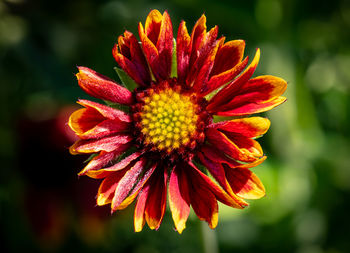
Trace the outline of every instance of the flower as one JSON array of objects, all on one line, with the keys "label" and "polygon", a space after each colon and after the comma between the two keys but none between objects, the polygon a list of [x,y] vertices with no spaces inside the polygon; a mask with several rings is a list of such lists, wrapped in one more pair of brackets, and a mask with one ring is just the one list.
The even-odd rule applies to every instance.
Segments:
[{"label": "flower", "polygon": [[[255,174],[249,169],[263,162],[266,158],[256,138],[264,134],[270,126],[270,121],[262,117],[250,117],[251,114],[267,111],[284,102],[287,98],[280,96],[284,93],[287,84],[283,79],[269,75],[252,78],[260,57],[260,52],[258,48],[252,61],[248,66],[248,57],[243,59],[245,43],[242,39],[225,42],[225,37],[217,38],[218,30],[217,25],[207,32],[206,19],[204,15],[197,21],[190,36],[184,21],[180,22],[176,42],[173,37],[173,30],[170,18],[166,11],[162,14],[157,10],[152,10],[147,17],[145,25],[139,24],[140,43],[131,32],[125,31],[113,48],[112,52],[115,59],[122,69],[118,71],[138,85],[133,91],[86,67],[78,67],[77,79],[81,88],[91,96],[114,103],[120,106],[110,106],[86,100],[79,100],[78,103],[84,107],[71,115],[69,125],[80,138],[70,149],[71,154],[93,153],[93,157],[79,174],[103,180],[98,190],[97,205],[110,204],[112,212],[125,208],[137,198],[134,217],[135,231],[141,231],[146,221],[150,229],[158,229],[162,221],[166,207],[167,195],[172,216],[177,230],[180,234],[185,227],[191,205],[198,218],[206,221],[212,229],[218,224],[218,201],[235,208],[243,208],[249,204],[244,199],[258,199],[265,195],[264,186]],[[217,116],[229,116],[226,120],[217,122]],[[207,176],[208,171],[212,177]]]}]

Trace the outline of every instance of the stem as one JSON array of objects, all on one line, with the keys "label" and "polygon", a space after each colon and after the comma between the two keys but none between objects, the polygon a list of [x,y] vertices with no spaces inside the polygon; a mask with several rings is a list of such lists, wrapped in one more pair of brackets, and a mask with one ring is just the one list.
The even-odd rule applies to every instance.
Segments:
[{"label": "stem", "polygon": [[210,229],[206,223],[204,222],[200,222],[202,237],[202,241],[203,245],[204,253],[219,253],[219,251],[217,239],[215,230]]}]

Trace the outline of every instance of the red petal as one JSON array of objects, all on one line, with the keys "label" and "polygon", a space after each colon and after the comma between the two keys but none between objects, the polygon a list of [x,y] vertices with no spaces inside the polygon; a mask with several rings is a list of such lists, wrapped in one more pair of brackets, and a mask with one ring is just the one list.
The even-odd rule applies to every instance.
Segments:
[{"label": "red petal", "polygon": [[[115,59],[123,70],[137,83],[143,86],[149,85],[151,81],[151,78],[148,65],[146,59],[138,42],[135,36],[129,31],[125,31],[124,36],[119,36],[118,40],[118,44],[113,47],[112,53]],[[117,50],[119,45],[119,51]]]},{"label": "red petal", "polygon": [[222,165],[219,163],[214,162],[206,157],[206,154],[201,154],[203,153],[199,152],[197,154],[199,158],[203,165],[207,168],[210,173],[220,185],[228,194],[232,196],[234,194],[226,178],[225,171]]},{"label": "red petal", "polygon": [[217,201],[214,194],[208,189],[204,187],[200,187],[200,183],[195,177],[191,179],[192,181],[192,187],[190,196],[191,202],[192,207],[194,211],[199,218],[199,219],[204,220],[208,223],[210,228],[212,228],[212,229],[216,227],[218,222],[218,206]]},{"label": "red petal", "polygon": [[172,60],[173,43],[172,24],[169,16],[166,11],[162,16],[157,10],[153,10],[148,16],[146,20],[145,30],[140,22],[139,27],[139,33],[141,40],[144,52],[151,68],[153,74],[157,80],[165,80],[170,77]]},{"label": "red petal", "polygon": [[189,64],[190,70],[186,80],[186,84],[190,86],[194,86],[195,89],[198,90],[202,87],[203,83],[207,81],[210,72],[214,61],[215,55],[219,46],[223,42],[223,38],[219,41],[215,41],[218,33],[218,27],[216,26],[210,30],[202,39],[200,47],[198,51],[194,52],[192,47],[192,55],[190,61],[190,66]]},{"label": "red petal", "polygon": [[228,155],[232,158],[244,162],[251,162],[255,161],[263,156],[263,153],[260,144],[254,140],[245,137],[233,135],[230,133],[223,133],[209,127],[206,131],[207,140],[215,147],[221,151]]},{"label": "red petal", "polygon": [[138,84],[142,86],[147,86],[151,81],[150,75],[148,73],[149,77],[150,78],[145,77],[147,72],[146,71],[143,67],[144,66],[138,66],[132,61],[128,59],[128,58],[117,52],[117,45],[115,45],[112,54],[113,54],[116,61],[123,70]]},{"label": "red petal", "polygon": [[248,138],[254,138],[262,135],[266,133],[269,128],[270,124],[270,122],[267,118],[257,117],[252,117],[248,118],[245,118],[235,119],[228,121],[220,122],[212,124],[208,127],[218,129],[223,131],[228,132],[239,134]]},{"label": "red petal", "polygon": [[[207,53],[204,48],[201,53],[204,57],[199,57],[195,64],[198,62],[199,66],[201,66],[199,71],[195,79],[193,87],[194,90],[201,91],[207,86],[207,83],[209,79],[209,75],[212,69],[217,51],[219,47],[223,42],[225,38],[221,38],[213,43],[211,46],[209,46],[205,47],[209,49]],[[211,39],[208,39],[208,45],[209,45],[211,44],[211,40],[216,40],[217,34],[217,27],[214,27],[209,33],[208,37],[211,37]],[[201,60],[204,59],[203,63]]]},{"label": "red petal", "polygon": [[241,164],[235,167],[236,168],[243,168],[247,169],[255,167],[259,165],[266,160],[266,158],[268,157],[264,156],[259,159],[253,162],[244,164]]},{"label": "red petal", "polygon": [[141,153],[137,152],[135,152],[117,163],[115,165],[105,168],[101,169],[97,169],[91,170],[86,171],[86,175],[92,178],[98,179],[103,178],[107,176],[116,171],[122,170],[129,166],[129,165],[133,163],[133,161],[140,157]]},{"label": "red petal", "polygon": [[233,80],[246,66],[248,62],[248,57],[246,57],[245,60],[236,65],[232,68],[224,72],[218,74],[211,77],[208,83],[203,87],[201,91],[201,95],[204,96],[217,89],[227,83]]},{"label": "red petal", "polygon": [[185,21],[182,21],[179,26],[177,38],[176,42],[177,42],[176,48],[177,54],[177,74],[178,82],[184,84],[188,72],[188,68],[190,55],[190,47],[191,39],[189,35],[187,30]]},{"label": "red petal", "polygon": [[201,147],[201,152],[208,158],[212,161],[218,163],[224,164],[224,163],[230,166],[231,167],[235,167],[240,165],[240,163],[239,163],[225,155],[226,154],[222,152],[213,146],[205,145]]},{"label": "red petal", "polygon": [[148,15],[146,19],[145,26],[145,31],[147,36],[154,45],[156,45],[159,37],[162,21],[163,17],[161,13],[158,10],[154,9]]},{"label": "red petal", "polygon": [[163,77],[165,78],[169,78],[171,73],[172,58],[173,50],[173,30],[171,20],[167,12],[165,11],[163,15],[162,23],[161,24],[160,31],[158,39],[156,46],[158,50],[159,56],[159,64],[161,65],[156,68],[158,69],[165,68],[161,72],[165,74]]},{"label": "red petal", "polygon": [[158,171],[155,172],[149,182],[150,186],[151,186],[149,192],[145,212],[145,218],[148,225],[151,229],[158,229],[162,221],[165,212],[166,206],[167,182],[167,170],[162,168],[158,168]]},{"label": "red petal", "polygon": [[120,210],[125,208],[130,204],[131,204],[145,184],[150,177],[154,171],[157,165],[158,164],[154,164],[154,165],[147,169],[145,173],[142,175],[137,184],[132,190],[128,197],[125,199],[123,201],[117,208],[117,210]]},{"label": "red petal", "polygon": [[157,80],[162,80],[162,76],[159,75],[159,71],[157,71],[157,66],[159,66],[159,54],[157,48],[147,36],[141,23],[139,23],[139,34],[142,44],[143,51],[150,66],[153,74]]},{"label": "red petal", "polygon": [[251,115],[249,114],[264,112],[270,110],[286,101],[286,98],[281,96],[272,100],[267,102],[263,102],[251,103],[241,106],[238,108],[230,110],[217,112],[214,114],[221,116],[234,116]]},{"label": "red petal", "polygon": [[265,194],[265,189],[259,178],[252,172],[248,169],[242,168],[225,168],[226,172],[227,178],[234,192],[239,196],[246,199],[257,199],[263,197]]},{"label": "red petal", "polygon": [[184,230],[186,226],[186,222],[190,212],[190,191],[187,179],[183,169],[176,165],[171,174],[169,184],[169,204],[172,215],[177,231],[181,234],[183,230]]},{"label": "red petal", "polygon": [[102,168],[124,152],[131,146],[127,144],[125,144],[121,146],[123,148],[114,151],[112,152],[107,152],[101,151],[101,153],[97,156],[92,159],[78,175],[81,176],[81,175],[85,175],[88,171],[93,170],[97,170]]},{"label": "red petal", "polygon": [[205,187],[209,188],[211,192],[215,195],[216,199],[223,203],[232,207],[239,208],[243,208],[249,204],[245,202],[245,201],[238,197],[234,195],[230,196],[220,187],[215,183],[206,175],[198,169],[192,163],[188,163],[190,167],[186,166],[189,168],[186,171],[189,177],[189,182],[193,182],[192,181],[193,178],[197,178],[199,182],[199,186],[201,187]]},{"label": "red petal", "polygon": [[242,84],[243,85],[250,79],[254,72],[256,68],[259,61],[260,55],[260,51],[261,50],[257,49],[255,56],[253,60],[246,70],[238,77],[236,79],[221,90],[210,100],[208,106],[207,105],[207,110],[211,111],[215,111],[217,109],[216,108],[229,102],[241,88]]},{"label": "red petal", "polygon": [[135,208],[134,215],[134,226],[135,232],[139,232],[143,230],[142,229],[145,223],[145,211],[147,199],[149,194],[150,186],[150,185],[146,183],[145,187],[143,187],[142,191],[139,193],[137,201]]},{"label": "red petal", "polygon": [[111,152],[116,150],[116,149],[120,148],[120,146],[129,142],[133,140],[133,137],[129,135],[125,134],[116,134],[118,135],[103,138],[101,139],[83,140],[79,140],[73,144],[70,148],[70,153],[72,154],[87,153],[95,153],[101,151]]},{"label": "red petal", "polygon": [[265,160],[266,160],[266,156],[264,156],[254,162],[248,163],[243,164],[239,163],[225,155],[225,154],[216,148],[212,146],[207,145],[203,145],[205,146],[201,147],[201,151],[207,158],[216,163],[225,164],[232,168],[238,168],[236,167],[243,168],[251,168],[256,166],[260,164]]},{"label": "red petal", "polygon": [[194,63],[198,56],[198,52],[200,48],[203,44],[203,41],[206,35],[206,28],[207,30],[206,23],[206,16],[203,14],[197,21],[193,28],[191,35],[191,42],[190,47],[191,49],[190,66]]},{"label": "red petal", "polygon": [[99,112],[92,108],[84,108],[76,111],[70,116],[68,124],[73,131],[82,139],[86,139],[99,138],[109,135],[117,133],[124,132],[130,129],[130,124],[126,122],[118,120],[112,120],[104,118]]},{"label": "red petal", "polygon": [[241,200],[240,198],[245,198],[249,199],[258,198],[264,196],[265,192],[264,188],[262,184],[255,174],[248,170],[248,168],[256,166],[263,162],[267,158],[264,157],[255,162],[248,164],[240,164],[236,163],[236,165],[232,166],[231,162],[226,162],[230,159],[224,157],[218,152],[213,152],[213,147],[209,148],[210,147],[204,148],[202,148],[203,155],[199,151],[198,156],[203,164],[206,167],[216,180],[226,191],[232,198],[236,199]]},{"label": "red petal", "polygon": [[241,86],[240,90],[236,92],[236,93],[232,100],[226,104],[220,106],[216,108],[216,111],[222,112],[226,115],[234,116],[239,115],[243,115],[262,112],[270,109],[284,102],[286,98],[280,97],[284,92],[286,90],[287,84],[283,79],[277,77],[271,76],[260,76],[250,80]]},{"label": "red petal", "polygon": [[144,167],[146,163],[146,159],[142,158],[140,160],[136,162],[134,166],[127,170],[123,177],[119,182],[117,187],[116,188],[111,207],[112,208],[112,212],[116,211],[117,209],[120,205],[126,198],[129,194],[133,187],[137,184],[137,180],[141,174],[144,170]]},{"label": "red petal", "polygon": [[[134,167],[129,170],[123,170],[114,172],[103,181],[100,187],[98,195],[97,200],[98,205],[102,205],[107,204],[112,202],[112,211],[123,209],[129,205],[135,198],[145,183],[153,173],[155,166],[153,166],[146,170],[144,174],[139,178],[135,187],[131,191],[131,188],[135,185],[131,177],[136,178],[141,173],[137,170],[140,168],[140,164],[144,164],[144,161],[141,160],[134,165]],[[123,199],[120,204],[117,203],[118,197]],[[130,181],[130,184],[126,183]],[[126,197],[124,196],[129,195]]]},{"label": "red petal", "polygon": [[128,122],[132,122],[130,115],[120,110],[104,105],[91,101],[87,100],[79,99],[77,103],[87,108],[95,109],[97,111],[104,117],[112,120],[117,119],[121,121]]},{"label": "red petal", "polygon": [[113,173],[103,180],[99,188],[97,196],[97,205],[99,205],[99,206],[111,203],[114,195],[115,190],[120,180],[124,175],[126,171],[118,171]]},{"label": "red petal", "polygon": [[215,191],[213,190],[219,200],[225,204],[237,208],[242,208],[248,205],[245,201],[235,194],[230,185],[226,177],[226,173],[222,164],[209,159],[206,154],[202,154],[198,151],[198,156],[203,164],[208,170],[210,173],[225,191],[224,192],[215,184],[208,178],[204,178],[210,184],[212,189],[215,189]]},{"label": "red petal", "polygon": [[128,105],[133,104],[133,98],[131,92],[125,88],[119,85],[110,79],[86,67],[78,67],[79,71],[76,75],[80,86],[85,92],[92,96],[100,99],[107,100],[117,103]]},{"label": "red petal", "polygon": [[73,112],[69,118],[68,124],[71,129],[81,138],[80,135],[81,135],[97,126],[99,124],[106,120],[106,118],[102,116],[99,112],[93,109],[82,108]]},{"label": "red petal", "polygon": [[210,228],[215,228],[218,222],[218,206],[216,197],[208,185],[206,181],[204,181],[201,174],[196,173],[197,171],[194,165],[187,165],[184,169],[187,175],[187,179],[189,183],[190,189],[190,201],[193,209],[196,214],[199,218],[199,219],[204,220],[208,223]]},{"label": "red petal", "polygon": [[212,70],[211,75],[212,76],[218,75],[229,70],[233,68],[239,63],[242,61],[244,53],[245,45],[245,41],[241,40],[235,40],[227,42],[225,44],[220,47],[216,55],[214,65]]}]

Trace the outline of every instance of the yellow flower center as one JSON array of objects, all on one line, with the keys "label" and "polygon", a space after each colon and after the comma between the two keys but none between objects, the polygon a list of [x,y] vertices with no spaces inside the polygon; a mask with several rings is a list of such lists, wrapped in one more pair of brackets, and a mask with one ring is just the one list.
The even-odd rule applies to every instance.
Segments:
[{"label": "yellow flower center", "polygon": [[196,109],[197,105],[193,103],[188,95],[179,93],[170,88],[152,94],[144,99],[145,103],[141,111],[141,131],[145,137],[145,144],[152,144],[160,150],[166,150],[170,152],[174,149],[187,145],[196,132],[196,126],[198,117],[196,113]]}]

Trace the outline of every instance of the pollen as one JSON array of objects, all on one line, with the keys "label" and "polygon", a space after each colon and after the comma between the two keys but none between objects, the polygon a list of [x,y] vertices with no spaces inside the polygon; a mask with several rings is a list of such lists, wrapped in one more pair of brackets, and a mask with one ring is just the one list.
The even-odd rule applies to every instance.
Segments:
[{"label": "pollen", "polygon": [[169,152],[182,146],[185,146],[190,143],[196,132],[196,128],[198,117],[196,110],[197,105],[192,102],[189,95],[178,92],[170,88],[153,93],[146,98],[145,97],[143,107],[141,110],[141,131],[144,135],[144,142],[153,146],[160,150],[165,150]]}]

